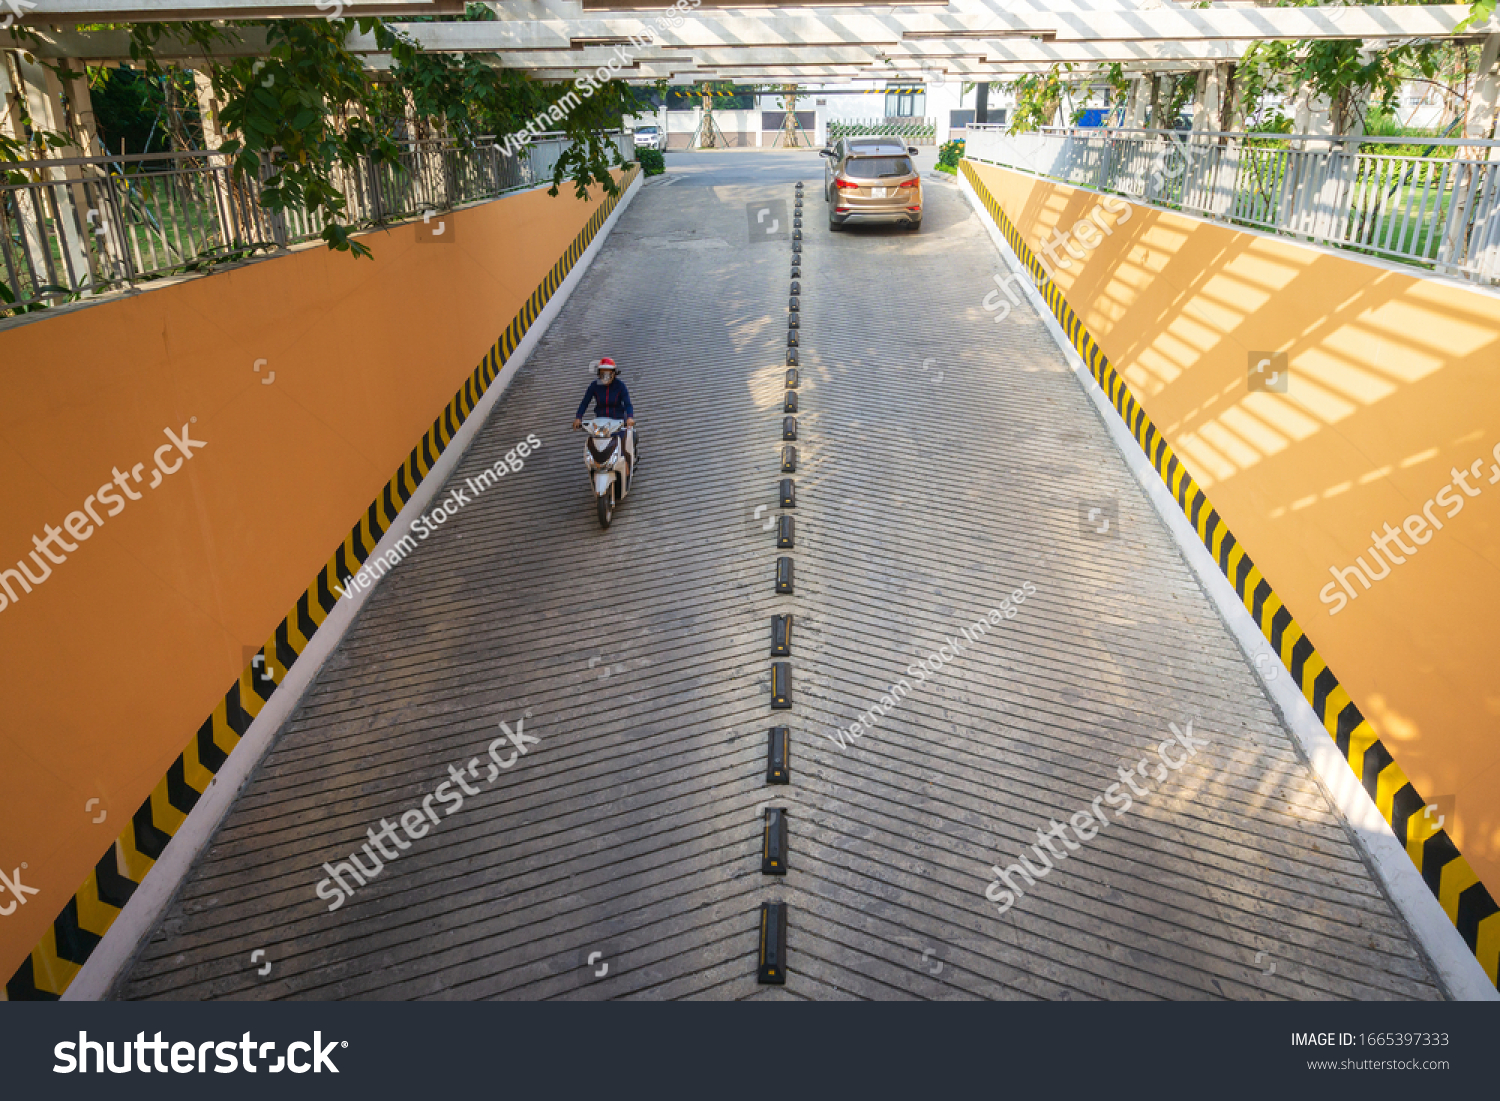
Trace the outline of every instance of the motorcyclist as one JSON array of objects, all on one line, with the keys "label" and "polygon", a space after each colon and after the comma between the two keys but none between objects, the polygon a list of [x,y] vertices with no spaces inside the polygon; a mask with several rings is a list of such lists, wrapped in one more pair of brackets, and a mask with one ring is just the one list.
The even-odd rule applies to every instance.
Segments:
[{"label": "motorcyclist", "polygon": [[582,428],[582,420],[591,401],[595,407],[594,415],[601,418],[620,419],[623,415],[625,426],[625,452],[633,470],[638,461],[638,454],[632,403],[626,386],[618,377],[618,370],[613,358],[603,357],[592,364],[596,380],[589,385],[576,413],[572,427],[576,430]]}]

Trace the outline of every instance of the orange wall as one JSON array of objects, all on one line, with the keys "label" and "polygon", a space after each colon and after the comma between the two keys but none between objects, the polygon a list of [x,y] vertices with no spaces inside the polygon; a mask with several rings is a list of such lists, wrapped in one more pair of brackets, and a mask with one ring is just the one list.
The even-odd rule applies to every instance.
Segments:
[{"label": "orange wall", "polygon": [[[0,568],[13,568],[48,524],[58,526],[119,469],[146,463],[139,494],[112,518],[96,503],[103,524],[76,547],[42,584],[0,610],[0,867],[7,873],[25,863],[23,883],[42,892],[0,920],[0,976],[9,977],[246,665],[246,649],[261,645],[592,215],[598,203],[531,191],[449,214],[443,242],[419,243],[419,224],[366,235],[374,261],[314,248],[0,331]],[[153,452],[184,426],[206,446],[150,490]]]},{"label": "orange wall", "polygon": [[[1500,296],[1159,210],[1101,200],[1095,193],[976,163],[975,168],[1032,249],[1096,210],[1113,231],[1083,237],[1098,244],[1081,260],[1051,267],[1058,285],[1132,391],[1425,799],[1453,798],[1446,829],[1492,894],[1500,895],[1500,480],[1495,449],[1500,440]],[[1399,526],[1451,481],[1450,470],[1478,462],[1481,470],[1460,513],[1436,503],[1433,513],[1445,526],[1407,556],[1369,591],[1351,577],[1358,598],[1341,607],[1323,600],[1331,569],[1370,559],[1371,530]],[[1286,394],[1248,392],[1247,371],[1250,351],[1287,352],[1292,373]]]}]

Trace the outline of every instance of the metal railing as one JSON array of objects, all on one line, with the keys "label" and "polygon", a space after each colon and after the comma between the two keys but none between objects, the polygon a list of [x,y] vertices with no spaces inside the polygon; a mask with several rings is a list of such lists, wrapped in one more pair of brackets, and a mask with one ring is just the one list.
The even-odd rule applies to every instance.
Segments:
[{"label": "metal railing", "polygon": [[[64,158],[0,163],[0,317],[103,294],[151,278],[192,271],[319,238],[324,227],[303,210],[274,215],[259,203],[265,178],[234,177],[227,157],[206,150],[116,157]],[[487,138],[467,147],[435,141],[403,145],[396,162],[376,163],[363,158],[355,167],[335,170],[334,182],[347,201],[344,223],[366,228],[549,183],[569,140],[559,135],[541,135],[514,157]],[[624,161],[633,158],[630,136],[615,131],[609,135]]]},{"label": "metal railing", "polygon": [[[966,157],[1131,198],[1136,201],[1414,265],[1485,284],[1500,281],[1500,142],[1462,138],[1340,138],[1331,136],[1116,129],[1063,129],[1013,135],[994,125],[968,127]],[[1365,152],[1362,146],[1425,146],[1426,156]]]}]

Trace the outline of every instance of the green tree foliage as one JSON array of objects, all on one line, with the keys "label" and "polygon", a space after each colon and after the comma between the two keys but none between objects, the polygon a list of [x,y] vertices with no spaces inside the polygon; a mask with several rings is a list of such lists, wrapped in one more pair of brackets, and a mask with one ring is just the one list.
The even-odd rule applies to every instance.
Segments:
[{"label": "green tree foliage", "polygon": [[1009,129],[1013,133],[1031,132],[1053,123],[1069,82],[1067,78],[1073,71],[1072,63],[1052,66],[1045,74],[1028,74],[1004,85],[1015,97],[1015,108]]},{"label": "green tree foliage", "polygon": [[[369,250],[352,238],[338,170],[352,168],[363,158],[378,164],[397,161],[400,140],[441,140],[465,145],[518,133],[551,110],[552,126],[572,141],[556,165],[550,192],[554,197],[569,179],[580,199],[596,184],[612,195],[617,189],[611,170],[622,163],[614,142],[602,132],[619,126],[623,114],[638,107],[638,93],[620,80],[595,81],[592,94],[584,96],[570,85],[540,83],[522,72],[501,69],[481,56],[426,53],[377,18],[315,19],[223,24],[182,22],[130,25],[133,58],[147,78],[166,79],[170,71],[156,61],[156,47],[168,38],[191,45],[206,60],[193,66],[207,73],[220,104],[219,123],[230,136],[218,151],[231,157],[236,176],[263,177],[260,203],[272,212],[304,211],[322,223],[327,246],[367,257]],[[345,44],[354,32],[374,36],[377,47],[394,59],[386,80],[379,80]],[[222,46],[247,26],[264,30],[268,53],[260,58],[229,57]],[[468,19],[489,19],[494,14],[481,5],[470,5]]]}]

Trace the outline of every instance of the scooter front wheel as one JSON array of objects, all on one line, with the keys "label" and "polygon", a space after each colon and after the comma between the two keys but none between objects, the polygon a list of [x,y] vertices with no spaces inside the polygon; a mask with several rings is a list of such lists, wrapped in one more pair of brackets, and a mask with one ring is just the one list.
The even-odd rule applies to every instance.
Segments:
[{"label": "scooter front wheel", "polygon": [[612,489],[597,496],[596,505],[598,518],[602,528],[607,529],[611,523],[614,505],[614,496]]}]

